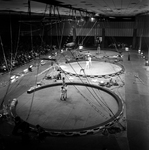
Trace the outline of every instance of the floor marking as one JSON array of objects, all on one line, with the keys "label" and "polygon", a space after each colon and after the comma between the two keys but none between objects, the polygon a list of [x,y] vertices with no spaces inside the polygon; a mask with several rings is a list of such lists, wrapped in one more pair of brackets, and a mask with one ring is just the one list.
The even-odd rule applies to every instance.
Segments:
[{"label": "floor marking", "polygon": [[52,67],[52,66],[48,68],[40,73],[36,75],[35,76],[35,77],[39,76],[45,72],[53,68]]}]

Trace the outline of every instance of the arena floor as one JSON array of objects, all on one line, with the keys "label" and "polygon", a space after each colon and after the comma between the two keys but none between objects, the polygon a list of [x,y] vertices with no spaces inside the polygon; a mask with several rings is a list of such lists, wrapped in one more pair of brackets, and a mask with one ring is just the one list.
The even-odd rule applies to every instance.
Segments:
[{"label": "arena floor", "polygon": [[121,69],[122,68],[117,65],[106,62],[92,61],[91,66],[90,64],[88,69],[86,66],[86,61],[79,61],[81,62],[76,62],[68,63],[62,66],[60,64],[60,66],[64,71],[69,73],[72,74],[83,74],[83,73],[79,71],[83,68],[85,70],[85,74],[88,75],[92,76],[105,75],[112,74],[120,71]]},{"label": "arena floor", "polygon": [[[126,71],[120,75],[116,75],[122,68],[118,65],[108,62],[97,61],[93,61],[92,66],[84,72],[90,77],[86,78],[82,77],[80,73],[80,67],[77,62],[72,62],[71,64],[75,70],[75,72],[72,68],[68,63],[65,63],[65,59],[61,53],[57,57],[59,61],[60,66],[67,74],[62,73],[62,76],[66,78],[66,82],[74,82],[74,85],[70,85],[68,89],[68,97],[66,101],[60,101],[60,85],[53,87],[45,88],[29,94],[27,92],[30,88],[35,86],[37,83],[41,83],[43,85],[61,83],[60,79],[55,82],[55,79],[51,80],[46,80],[44,76],[54,76],[57,72],[52,69],[49,62],[46,62],[46,64],[38,66],[38,61],[31,62],[36,67],[33,67],[33,71],[19,76],[17,80],[13,82],[9,85],[8,79],[10,75],[6,74],[1,77],[0,96],[1,102],[5,97],[5,103],[13,98],[17,98],[18,102],[16,109],[16,113],[24,120],[34,125],[40,124],[43,127],[47,129],[58,130],[80,130],[94,127],[106,122],[110,118],[108,109],[103,104],[101,107],[102,102],[106,103],[115,115],[119,108],[117,101],[110,95],[106,92],[101,90],[89,88],[89,90],[82,83],[92,84],[98,86],[101,81],[106,83],[112,78],[113,81],[117,80],[118,86],[102,87],[116,94],[122,102],[124,107],[122,116],[119,121],[120,124],[128,129],[127,121],[127,115],[131,110],[128,105],[128,111],[126,108],[126,95],[126,85],[128,86],[128,82],[125,81],[126,77],[131,76],[129,69],[129,62],[127,60],[127,54],[125,51],[123,54],[123,61],[118,62],[119,64],[124,65]],[[61,147],[68,149],[85,149],[89,150],[91,147],[96,150],[97,149],[101,150],[105,147],[112,150],[129,150],[132,142],[128,143],[128,130],[119,133],[108,135],[108,137],[98,133],[84,136],[77,137],[50,137],[45,140],[52,142],[52,145],[47,143],[40,144],[40,148],[48,148],[57,149]],[[1,123],[1,128],[0,130],[2,135],[11,135],[12,125]],[[135,83],[140,91],[147,95],[147,90],[145,89],[144,84],[138,84],[137,82],[145,82],[135,77]],[[106,54],[106,56],[115,56],[118,52],[106,51],[101,51],[101,54],[99,54],[99,59]],[[24,68],[28,67],[28,63],[26,65],[18,69],[13,71],[12,75],[21,74]],[[135,64],[136,55],[132,54],[131,60],[131,65]],[[37,149],[39,148],[34,142],[31,146]],[[84,67],[86,62],[80,61],[81,66]],[[75,85],[75,82],[80,82],[82,86]],[[96,98],[91,95],[90,90],[93,94],[97,93]],[[90,51],[91,54],[96,55],[96,51]],[[76,88],[83,94],[86,98],[83,97]],[[74,76],[75,73],[79,74],[81,76]],[[70,53],[66,52],[68,58]],[[106,79],[105,75],[110,75]],[[130,88],[130,92],[135,89]],[[115,74],[112,77],[111,74]]]},{"label": "arena floor", "polygon": [[[82,86],[75,85],[75,79],[71,76],[72,78],[70,78],[69,74],[79,75],[81,76],[80,69],[85,67],[85,61],[78,61],[80,62],[65,63],[67,64],[60,65],[61,69],[68,73],[68,75],[63,73],[66,79],[66,83],[70,81],[73,78],[71,81],[74,85],[69,85],[67,94],[68,96],[66,101],[61,101],[60,98],[60,86],[51,87],[40,90],[32,94],[23,93],[22,95],[18,97],[18,103],[17,107],[16,112],[22,119],[34,125],[38,124],[47,129],[58,130],[82,130],[88,128],[92,128],[93,125],[97,127],[104,124],[104,122],[107,122],[110,118],[109,114],[114,115],[116,114],[119,108],[117,101],[111,95],[104,91],[94,88],[84,86],[85,81],[81,80],[86,80],[90,84],[97,84],[98,86],[99,80],[106,80],[101,78],[97,80],[97,77],[95,83],[92,83],[90,76],[96,76],[109,75],[121,71],[122,69],[120,66],[106,62],[92,61],[91,67],[85,70],[85,75],[89,76],[89,77],[83,79],[76,77],[82,84]],[[42,75],[46,74],[46,76],[53,76],[58,72],[53,70],[49,72],[47,69]],[[42,80],[42,85],[44,81],[44,85],[50,84],[51,81]],[[109,107],[113,114],[109,112]],[[42,65],[40,69],[41,71],[43,66]],[[108,81],[111,78],[109,77]],[[57,81],[60,82],[62,81]]]},{"label": "arena floor", "polygon": [[[67,100],[65,101],[60,100],[60,87],[62,86],[57,86],[51,87],[37,91],[37,92],[30,94],[25,93],[18,97],[18,103],[16,111],[19,116],[25,121],[27,117],[30,110],[30,105],[32,104],[32,106],[29,118],[27,119],[29,123],[36,125],[38,124],[45,128],[49,129],[70,130],[88,128],[88,127],[97,126],[102,123],[110,119],[108,107],[112,110],[113,114],[115,114],[118,110],[118,104],[116,100],[109,94],[103,91],[99,91],[99,89],[94,89],[90,87],[86,88],[82,83],[82,86],[77,85],[76,86],[74,82],[74,85],[68,85]],[[33,103],[32,103],[32,98],[34,94],[34,98]],[[96,97],[93,96],[95,95]]]}]

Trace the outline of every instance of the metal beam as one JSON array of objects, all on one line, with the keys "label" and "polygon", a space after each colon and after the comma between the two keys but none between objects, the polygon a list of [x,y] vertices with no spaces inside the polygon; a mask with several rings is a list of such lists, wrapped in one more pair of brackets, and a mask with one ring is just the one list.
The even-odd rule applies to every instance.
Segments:
[{"label": "metal beam", "polygon": [[80,12],[80,11],[85,13],[95,15],[95,13],[93,12],[88,11],[85,9],[72,7],[71,5],[64,5],[63,3],[56,0],[53,1],[53,0],[48,1],[50,0],[31,0],[29,1],[33,1],[47,4],[56,6],[65,8],[70,9],[72,9]]}]

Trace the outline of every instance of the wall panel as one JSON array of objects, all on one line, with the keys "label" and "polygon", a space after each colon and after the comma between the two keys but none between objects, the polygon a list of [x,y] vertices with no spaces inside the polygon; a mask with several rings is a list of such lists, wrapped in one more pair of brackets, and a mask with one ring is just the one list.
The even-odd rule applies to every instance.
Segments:
[{"label": "wall panel", "polygon": [[113,36],[126,37],[132,37],[133,35],[133,29],[106,29],[105,32],[105,36]]},{"label": "wall panel", "polygon": [[[135,27],[135,23],[133,22],[102,22],[95,25],[95,23],[87,23],[82,26],[77,26],[76,28],[76,32],[77,36],[102,36],[102,28],[105,28],[105,31],[106,35],[104,36],[123,36],[127,37],[129,36],[133,36],[133,30]],[[75,23],[68,24],[70,23],[66,23],[62,32],[62,26],[63,24],[60,25],[59,28],[53,27],[52,30],[52,34],[53,36],[57,36],[63,33],[63,36],[73,35],[72,31],[74,24]],[[47,34],[50,35],[50,33]]]}]

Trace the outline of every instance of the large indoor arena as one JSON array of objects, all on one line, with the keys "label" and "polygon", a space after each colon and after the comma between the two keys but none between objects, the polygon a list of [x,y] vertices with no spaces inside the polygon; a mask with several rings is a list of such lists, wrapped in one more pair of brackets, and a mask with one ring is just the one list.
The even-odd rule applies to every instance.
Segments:
[{"label": "large indoor arena", "polygon": [[[148,142],[149,136],[149,120],[148,116],[149,112],[149,101],[148,51],[148,35],[149,31],[147,26],[149,18],[145,10],[148,4],[145,0],[139,1],[134,3],[129,0],[119,2],[115,0],[112,2],[108,0],[102,2],[96,0],[92,1],[88,0],[83,1],[77,0],[76,2],[65,0],[54,1],[26,0],[22,2],[17,1],[9,1],[10,9],[6,8],[6,1],[2,1],[4,11],[0,5],[0,14],[2,22],[0,26],[0,41],[1,45],[0,50],[0,131],[0,145],[3,150],[15,148],[16,150],[25,149],[47,150],[48,149],[55,150],[59,149],[74,150],[148,150],[149,146]],[[13,7],[15,2],[18,7],[18,8]]]}]

